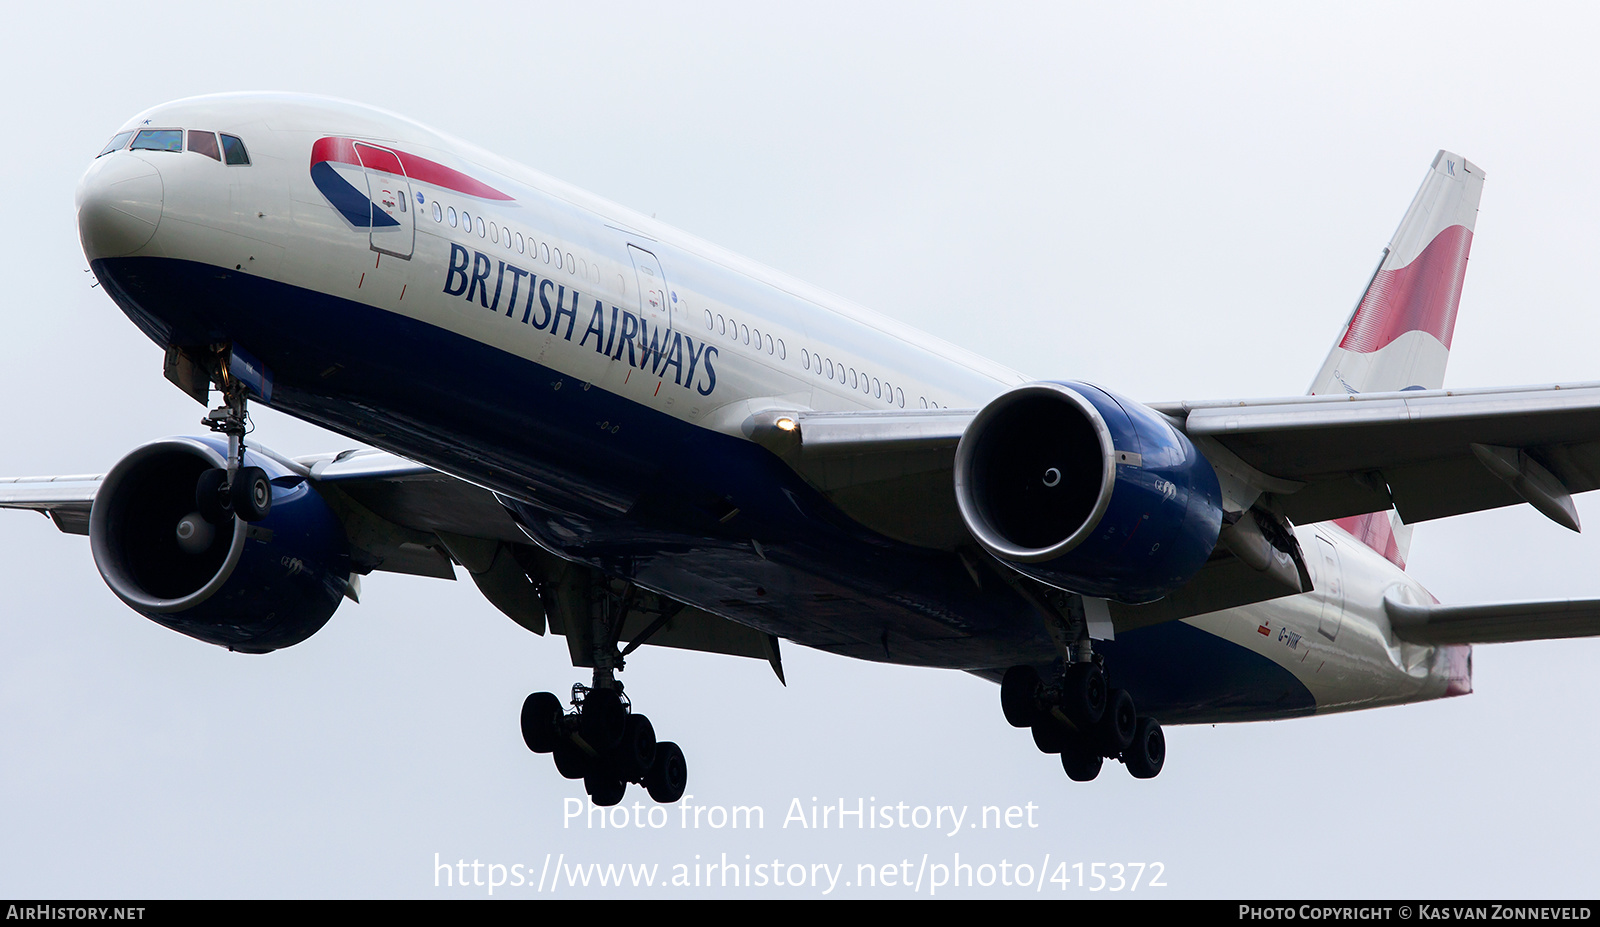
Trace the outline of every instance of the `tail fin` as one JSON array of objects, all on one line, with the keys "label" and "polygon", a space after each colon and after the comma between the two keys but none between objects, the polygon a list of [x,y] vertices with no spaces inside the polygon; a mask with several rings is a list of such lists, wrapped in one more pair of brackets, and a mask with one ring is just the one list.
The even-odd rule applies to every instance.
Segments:
[{"label": "tail fin", "polygon": [[1442,388],[1447,361],[1484,178],[1482,170],[1459,156],[1440,150],[1349,321],[1309,390],[1312,395]]},{"label": "tail fin", "polygon": [[[1478,167],[1450,152],[1440,150],[1384,254],[1376,271],[1309,391],[1314,395],[1442,388],[1464,276],[1485,175]],[[1338,525],[1403,569],[1409,550],[1411,531],[1392,510],[1340,519]]]}]

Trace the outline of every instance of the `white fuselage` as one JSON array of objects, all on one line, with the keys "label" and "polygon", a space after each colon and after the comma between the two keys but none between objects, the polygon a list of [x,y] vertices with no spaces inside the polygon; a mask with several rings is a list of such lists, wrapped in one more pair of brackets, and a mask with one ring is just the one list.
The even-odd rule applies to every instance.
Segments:
[{"label": "white fuselage", "polygon": [[[460,335],[628,400],[644,410],[736,438],[753,414],[772,409],[831,411],[980,407],[1027,377],[599,198],[388,113],[316,98],[241,94],[179,101],[141,113],[123,127],[201,128],[236,133],[249,147],[250,166],[233,166],[191,153],[118,150],[93,162],[80,192],[140,174],[139,160],[160,174],[159,219],[145,242],[121,254],[86,239],[89,258],[157,255],[231,269],[362,304]],[[1339,711],[1435,698],[1467,690],[1466,650],[1402,644],[1392,633],[1382,604],[1385,596],[1411,602],[1432,601],[1420,584],[1336,525],[1322,524],[1297,529],[1316,591],[1191,618],[1186,623],[1282,666],[1312,693],[1317,711]],[[323,138],[352,139],[426,159],[488,185],[498,197],[421,177],[396,178],[347,162],[329,161],[333,173],[353,187],[386,183],[391,225],[354,228],[312,179],[306,155]],[[654,365],[636,359],[650,350],[648,331],[680,333],[681,346],[661,345]],[[386,449],[434,463],[417,449],[397,440]],[[118,241],[138,239],[137,227]]]}]

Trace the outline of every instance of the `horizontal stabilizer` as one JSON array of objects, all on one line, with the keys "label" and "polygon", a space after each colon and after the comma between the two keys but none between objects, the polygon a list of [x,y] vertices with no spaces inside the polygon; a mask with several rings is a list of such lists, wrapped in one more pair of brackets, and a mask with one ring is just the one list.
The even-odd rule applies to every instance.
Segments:
[{"label": "horizontal stabilizer", "polygon": [[1384,606],[1396,636],[1405,641],[1421,644],[1447,644],[1498,643],[1600,636],[1600,599],[1543,601],[1470,605],[1408,605],[1386,597]]}]

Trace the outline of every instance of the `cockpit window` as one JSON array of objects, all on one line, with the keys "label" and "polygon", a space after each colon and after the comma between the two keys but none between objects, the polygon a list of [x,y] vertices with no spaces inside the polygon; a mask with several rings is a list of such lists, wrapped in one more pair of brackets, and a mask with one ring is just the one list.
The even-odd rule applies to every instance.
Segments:
[{"label": "cockpit window", "polygon": [[181,152],[183,148],[183,131],[179,129],[147,129],[139,131],[135,137],[131,146],[133,150],[147,150]]},{"label": "cockpit window", "polygon": [[132,130],[120,133],[113,137],[97,157],[102,156],[109,153],[126,147],[129,140],[134,134]]},{"label": "cockpit window", "polygon": [[250,165],[250,160],[243,142],[238,137],[226,134],[220,134],[225,163],[229,165]]},{"label": "cockpit window", "polygon": [[188,151],[202,154],[215,160],[221,160],[216,135],[210,131],[188,130]]}]

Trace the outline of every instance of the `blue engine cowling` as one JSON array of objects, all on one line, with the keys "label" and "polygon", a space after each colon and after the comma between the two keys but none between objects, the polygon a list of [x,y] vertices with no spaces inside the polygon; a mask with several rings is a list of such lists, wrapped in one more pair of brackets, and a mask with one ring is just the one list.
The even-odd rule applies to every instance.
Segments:
[{"label": "blue engine cowling", "polygon": [[1215,547],[1221,525],[1221,495],[1215,471],[1185,436],[1151,408],[1081,382],[1038,382],[1011,390],[985,406],[967,429],[958,447],[954,472],[957,500],[966,526],[987,550],[1023,574],[1071,592],[1135,603],[1153,601],[1182,586],[1197,573]]},{"label": "blue engine cowling", "polygon": [[309,481],[274,460],[247,450],[243,465],[261,467],[272,480],[272,501],[268,517],[252,525],[235,519],[199,540],[179,541],[178,524],[187,518],[190,531],[197,522],[195,485],[205,469],[226,466],[226,442],[213,438],[170,438],[144,445],[123,458],[106,474],[96,495],[90,518],[90,542],[96,565],[112,591],[135,611],[172,630],[240,652],[264,653],[301,642],[326,625],[347,590],[350,573],[349,547],[342,525]]}]

